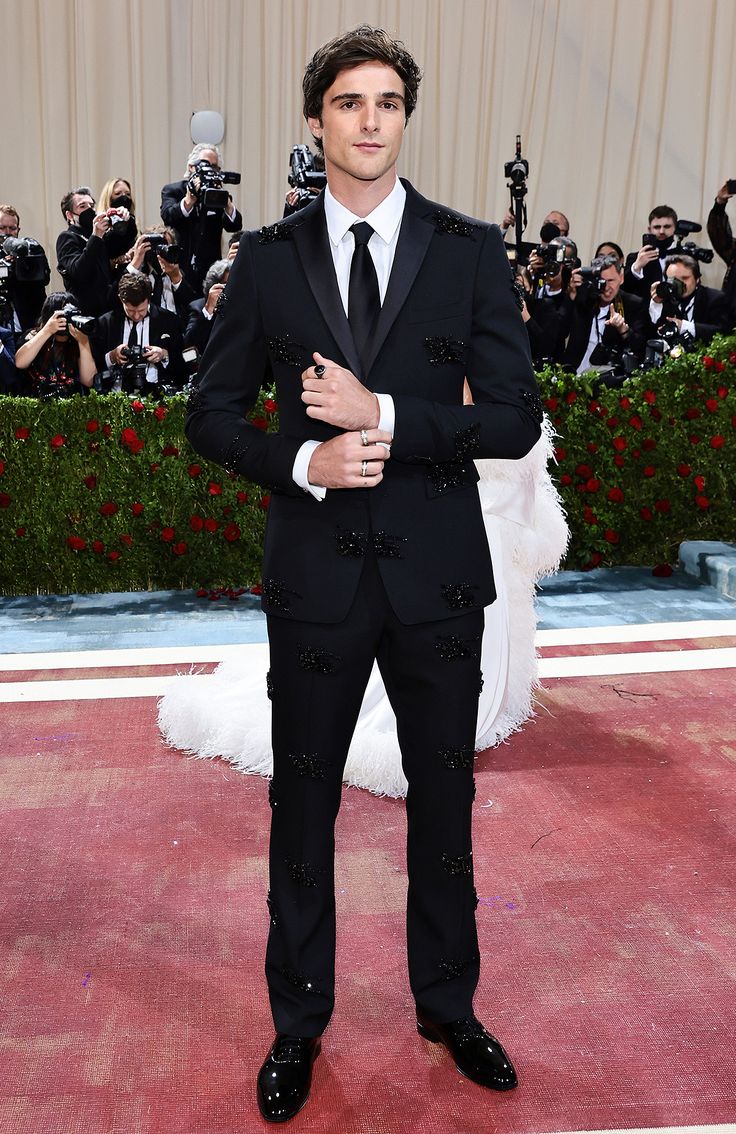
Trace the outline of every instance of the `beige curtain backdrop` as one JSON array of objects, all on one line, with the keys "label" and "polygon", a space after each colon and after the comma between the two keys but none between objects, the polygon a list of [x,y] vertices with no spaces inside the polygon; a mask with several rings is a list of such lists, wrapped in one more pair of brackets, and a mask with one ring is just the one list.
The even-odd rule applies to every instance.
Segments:
[{"label": "beige curtain backdrop", "polygon": [[[0,78],[3,119],[0,201],[14,203],[21,213],[23,232],[43,241],[53,266],[55,239],[63,224],[58,202],[66,189],[87,182],[97,193],[110,176],[132,180],[139,220],[147,225],[157,222],[161,185],[182,176],[190,147],[189,120],[195,109],[218,109],[226,119],[225,166],[244,174],[237,198],[248,228],[280,217],[292,144],[310,139],[301,115],[300,80],[305,63],[319,43],[365,20],[386,27],[405,41],[425,70],[418,108],[408,128],[400,169],[425,194],[474,215],[500,221],[509,200],[502,165],[513,156],[517,132],[530,165],[527,239],[536,239],[542,218],[551,207],[566,212],[585,263],[600,239],[615,238],[628,251],[638,246],[649,209],[656,203],[671,203],[681,216],[704,223],[715,192],[727,176],[736,177],[736,2],[730,0],[433,0],[0,0],[4,34]],[[705,279],[719,284],[724,266],[717,258]]]}]

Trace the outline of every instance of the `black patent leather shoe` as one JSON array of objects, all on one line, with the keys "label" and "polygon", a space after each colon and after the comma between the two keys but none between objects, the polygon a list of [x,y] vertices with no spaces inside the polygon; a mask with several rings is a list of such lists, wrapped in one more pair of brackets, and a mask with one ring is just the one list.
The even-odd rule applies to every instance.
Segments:
[{"label": "black patent leather shoe", "polygon": [[434,1043],[442,1043],[451,1054],[460,1073],[480,1085],[499,1091],[512,1090],[517,1084],[517,1077],[510,1059],[497,1039],[490,1034],[473,1015],[453,1022],[441,1024],[435,1023],[418,1013],[417,1020],[417,1029],[420,1036]]},{"label": "black patent leather shoe", "polygon": [[266,1121],[276,1123],[288,1121],[300,1111],[309,1097],[313,1064],[321,1049],[320,1037],[295,1037],[278,1034],[259,1073],[257,1081],[257,1096],[260,1112]]}]

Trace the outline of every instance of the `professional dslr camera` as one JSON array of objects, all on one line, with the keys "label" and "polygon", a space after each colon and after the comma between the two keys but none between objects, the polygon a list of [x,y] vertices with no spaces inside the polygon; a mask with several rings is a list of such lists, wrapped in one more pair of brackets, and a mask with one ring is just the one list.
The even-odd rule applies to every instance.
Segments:
[{"label": "professional dslr camera", "polygon": [[19,238],[8,236],[0,242],[0,323],[12,325],[11,298],[15,283],[42,283],[44,287],[49,283],[51,274],[46,256],[41,245],[34,238]]},{"label": "professional dslr camera", "polygon": [[60,310],[65,317],[68,326],[70,324],[76,329],[87,336],[93,331],[97,320],[93,317],[83,315],[80,309],[73,304],[68,303]]},{"label": "professional dslr camera", "polygon": [[636,356],[630,349],[610,346],[600,342],[595,347],[590,356],[590,367],[598,372],[597,382],[593,384],[594,394],[596,389],[602,386],[609,387],[620,387],[640,365]]},{"label": "professional dslr camera", "polygon": [[302,208],[312,200],[316,191],[320,191],[326,187],[326,171],[316,169],[315,156],[307,144],[299,144],[292,147],[290,158],[290,172],[288,178],[288,182],[291,187],[297,190],[298,198],[296,205],[296,210]]},{"label": "professional dslr camera", "polygon": [[675,307],[683,297],[685,290],[685,285],[683,281],[677,277],[665,277],[657,283],[655,291],[656,298],[660,303],[669,305]]},{"label": "professional dslr camera", "polygon": [[155,258],[159,257],[169,264],[179,264],[181,260],[181,247],[177,244],[168,244],[163,233],[144,233],[144,237],[150,246],[150,250],[146,254],[144,261],[148,269],[158,273],[160,268]]},{"label": "professional dslr camera", "polygon": [[713,261],[714,253],[712,249],[705,248],[696,246],[692,240],[682,240],[687,236],[702,231],[702,225],[688,220],[679,220],[675,230],[675,235],[679,241],[677,251],[690,256],[701,263],[709,263]]},{"label": "professional dslr camera", "polygon": [[[222,185],[238,185],[241,181],[240,173],[219,170],[207,160],[203,159],[194,164],[194,171],[187,183],[187,188],[204,208],[210,210],[223,210],[227,208],[229,196],[228,192]],[[194,184],[199,178],[199,185]]]},{"label": "professional dslr camera", "polygon": [[695,342],[690,335],[679,332],[674,324],[662,324],[657,329],[657,338],[647,340],[644,360],[641,369],[648,370],[661,367],[669,359],[676,359],[693,346]]},{"label": "professional dslr camera", "polygon": [[580,267],[579,270],[583,281],[583,285],[589,289],[592,289],[598,292],[604,292],[606,285],[606,281],[601,278],[601,269],[592,265],[588,267]]}]

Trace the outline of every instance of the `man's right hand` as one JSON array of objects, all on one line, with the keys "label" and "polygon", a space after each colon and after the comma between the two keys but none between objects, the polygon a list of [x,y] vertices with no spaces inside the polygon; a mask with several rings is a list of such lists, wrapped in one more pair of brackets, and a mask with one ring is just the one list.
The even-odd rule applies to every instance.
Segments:
[{"label": "man's right hand", "polygon": [[139,271],[142,271],[146,253],[150,250],[150,243],[146,234],[139,235],[134,244],[130,261],[130,266]]},{"label": "man's right hand", "polygon": [[726,205],[727,201],[734,195],[729,190],[728,183],[728,179],[719,190],[715,198],[717,203]]},{"label": "man's right hand", "polygon": [[111,351],[109,356],[110,358],[110,362],[114,365],[122,365],[127,361],[126,356],[123,352],[125,348],[125,344],[120,344]]},{"label": "man's right hand", "polygon": [[111,222],[107,214],[103,212],[94,216],[93,227],[93,235],[101,238],[111,227]]},{"label": "man's right hand", "polygon": [[639,251],[635,260],[631,268],[638,274],[642,274],[645,266],[650,263],[659,258],[659,253],[657,248],[650,245],[644,245]]},{"label": "man's right hand", "polygon": [[[392,439],[389,433],[375,429],[365,431],[369,444],[363,445],[360,432],[347,432],[320,444],[313,452],[308,465],[308,480],[311,485],[328,489],[343,488],[372,488],[379,484],[383,477],[384,462],[390,458],[390,444]],[[366,475],[362,476],[363,462],[366,462]]]}]

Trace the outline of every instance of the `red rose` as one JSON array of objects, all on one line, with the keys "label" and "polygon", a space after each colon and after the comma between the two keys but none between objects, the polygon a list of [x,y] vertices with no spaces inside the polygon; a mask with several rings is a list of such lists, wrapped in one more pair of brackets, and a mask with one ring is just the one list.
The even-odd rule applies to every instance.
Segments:
[{"label": "red rose", "polygon": [[642,426],[642,419],[637,415],[633,415],[629,420],[629,425],[636,430],[641,430]]},{"label": "red rose", "polygon": [[191,464],[188,468],[188,473],[190,477],[194,478],[200,475],[202,470],[200,465],[196,464]]},{"label": "red rose", "polygon": [[250,593],[254,595],[262,595],[262,585],[259,583],[253,585],[250,589]]},{"label": "red rose", "polygon": [[64,446],[66,439],[64,435],[59,434],[55,434],[51,439],[49,443],[52,449],[58,449]]},{"label": "red rose", "polygon": [[736,365],[736,351],[729,353],[729,360],[732,364]]},{"label": "red rose", "polygon": [[589,506],[584,507],[583,517],[585,522],[594,525],[598,523],[597,517]]},{"label": "red rose", "polygon": [[705,485],[705,478],[703,475],[699,475],[694,478],[694,485],[698,491],[703,492]]},{"label": "red rose", "polygon": [[736,415],[735,415],[731,417],[731,422],[732,428],[736,429]]},{"label": "red rose", "polygon": [[264,410],[268,413],[274,413],[278,408],[276,401],[270,398],[264,400]]},{"label": "red rose", "polygon": [[599,446],[594,442],[588,442],[586,446],[587,450],[594,455],[598,450]]},{"label": "red rose", "polygon": [[653,517],[653,513],[651,511],[648,507],[642,507],[640,510],[640,515],[643,520],[647,521],[651,521]]},{"label": "red rose", "polygon": [[609,491],[608,496],[608,500],[614,503],[621,503],[624,498],[624,494],[622,490],[618,487],[614,487]]},{"label": "red rose", "polygon": [[236,498],[238,503],[245,504],[248,500],[248,493],[244,491],[238,491]]},{"label": "red rose", "polygon": [[557,446],[554,450],[554,458],[558,463],[565,460],[567,455],[565,449]]},{"label": "red rose", "polygon": [[180,450],[176,446],[170,445],[166,445],[163,449],[162,454],[164,457],[171,456],[178,457]]},{"label": "red rose", "polygon": [[710,502],[708,498],[703,495],[699,494],[695,496],[695,502],[698,507],[704,510],[710,506]]},{"label": "red rose", "polygon": [[552,412],[556,411],[558,407],[558,399],[554,397],[550,397],[545,400],[545,404],[546,408]]},{"label": "red rose", "polygon": [[103,427],[103,436],[110,438],[112,431],[111,425],[106,423]]},{"label": "red rose", "polygon": [[204,520],[204,527],[207,532],[212,533],[216,532],[219,526],[218,521],[213,518],[209,517]]},{"label": "red rose", "polygon": [[20,538],[24,537],[26,534],[26,527],[18,527],[15,532],[16,536]]},{"label": "red rose", "polygon": [[83,482],[88,489],[92,490],[96,488],[97,484],[97,479],[95,475],[89,475],[83,479]]},{"label": "red rose", "polygon": [[721,386],[717,388],[717,394],[720,399],[725,399],[729,392],[727,387]]},{"label": "red rose", "polygon": [[619,533],[612,529],[606,529],[604,536],[607,542],[613,544],[617,544],[620,539]]},{"label": "red rose", "polygon": [[716,372],[721,373],[725,370],[726,367],[724,361],[716,361],[715,368]]},{"label": "red rose", "polygon": [[646,390],[643,395],[643,398],[646,403],[652,405],[656,402],[657,398],[656,392],[651,390]]},{"label": "red rose", "polygon": [[597,551],[592,553],[591,559],[591,563],[593,567],[597,566],[603,561],[603,556],[601,552]]},{"label": "red rose", "polygon": [[599,479],[591,477],[587,481],[585,486],[587,492],[594,493],[598,491],[600,487],[601,482]]},{"label": "red rose", "polygon": [[572,482],[572,477],[568,474],[563,474],[560,479],[560,485],[565,486],[569,486]]},{"label": "red rose", "polygon": [[145,407],[143,403],[137,399],[131,402],[131,407],[134,412],[137,413],[144,411]]},{"label": "red rose", "polygon": [[679,464],[677,468],[678,474],[682,477],[689,477],[692,471],[691,466],[687,464]]},{"label": "red rose", "polygon": [[93,552],[100,554],[104,551],[104,543],[99,540],[94,540],[91,545]]},{"label": "red rose", "polygon": [[654,506],[656,511],[662,514],[667,514],[671,509],[671,502],[667,499],[661,499],[656,501]]},{"label": "red rose", "polygon": [[164,527],[161,532],[161,537],[162,541],[167,542],[172,542],[175,536],[175,532],[174,528],[170,527]]},{"label": "red rose", "polygon": [[642,471],[644,476],[649,478],[654,476],[656,472],[656,467],[649,465],[644,467]]},{"label": "red rose", "polygon": [[123,544],[128,547],[132,547],[133,540],[131,535],[127,533],[124,533],[119,536],[119,541]]},{"label": "red rose", "polygon": [[144,511],[144,505],[140,502],[134,502],[131,506],[131,511],[134,516],[140,516]]},{"label": "red rose", "polygon": [[9,507],[12,501],[11,496],[6,493],[0,493],[0,508],[5,508]]},{"label": "red rose", "polygon": [[701,416],[699,409],[695,407],[691,407],[686,410],[684,415],[687,420],[693,420]]},{"label": "red rose", "polygon": [[193,531],[197,532],[202,530],[204,522],[201,516],[195,514],[191,516],[189,521],[190,527]]},{"label": "red rose", "polygon": [[579,464],[575,470],[577,475],[583,479],[587,480],[589,478],[593,475],[593,470],[589,465],[585,464]]},{"label": "red rose", "polygon": [[5,470],[5,465],[3,461],[0,461],[0,475],[3,475]]},{"label": "red rose", "polygon": [[621,467],[625,465],[625,459],[622,455],[618,454],[613,457],[614,465]]},{"label": "red rose", "polygon": [[725,439],[722,435],[718,434],[710,438],[710,447],[716,449],[722,448],[725,443]]},{"label": "red rose", "polygon": [[232,512],[232,507],[228,505],[222,508],[222,512],[223,516],[229,516]]},{"label": "red rose", "polygon": [[86,426],[86,432],[91,433],[97,432],[99,428],[99,424],[97,420],[92,419],[87,421]]},{"label": "red rose", "polygon": [[656,577],[670,577],[673,573],[672,567],[668,564],[657,564],[652,571],[652,575]]},{"label": "red rose", "polygon": [[219,483],[215,482],[210,482],[208,488],[208,493],[214,496],[222,494],[222,487]]},{"label": "red rose", "polygon": [[622,409],[628,410],[631,406],[631,400],[626,396],[619,398],[619,403]]},{"label": "red rose", "polygon": [[261,499],[260,503],[260,507],[265,510],[268,509],[270,502],[270,494],[265,494]]},{"label": "red rose", "polygon": [[71,536],[67,538],[67,543],[71,550],[76,552],[84,550],[86,547],[86,540],[76,536]]},{"label": "red rose", "polygon": [[662,414],[657,407],[652,407],[650,410],[650,415],[653,420],[657,422],[662,421]]},{"label": "red rose", "polygon": [[240,537],[241,531],[237,524],[233,522],[227,524],[223,531],[224,538],[229,542],[236,542]]},{"label": "red rose", "polygon": [[628,446],[628,442],[623,436],[618,436],[612,439],[612,444],[613,448],[619,452],[623,452]]},{"label": "red rose", "polygon": [[633,459],[639,459],[641,454],[640,450],[638,448],[632,450],[631,455]]},{"label": "red rose", "polygon": [[208,591],[204,588],[199,588],[195,593],[197,597],[202,598],[207,597]]},{"label": "red rose", "polygon": [[719,401],[715,398],[711,398],[706,400],[706,408],[712,413],[716,412],[719,407]]},{"label": "red rose", "polygon": [[592,400],[589,405],[589,412],[595,414],[599,414],[602,408],[600,403],[596,400]]},{"label": "red rose", "polygon": [[268,423],[267,419],[261,416],[257,416],[251,419],[252,424],[257,428],[264,431],[268,429]]},{"label": "red rose", "polygon": [[700,441],[700,436],[694,434],[689,436],[689,440],[692,445],[697,445]]},{"label": "red rose", "polygon": [[710,356],[705,355],[702,361],[705,369],[711,369],[714,363],[714,359]]},{"label": "red rose", "polygon": [[152,475],[156,473],[160,467],[160,462],[152,462],[149,466],[149,471]]},{"label": "red rose", "polygon": [[118,510],[118,505],[113,502],[109,501],[102,504],[99,509],[99,514],[103,516],[111,516],[116,514]]},{"label": "red rose", "polygon": [[577,399],[577,395],[576,391],[572,390],[567,393],[565,400],[568,405],[574,404]]},{"label": "red rose", "polygon": [[168,411],[166,407],[159,405],[153,410],[153,414],[159,421],[163,421]]},{"label": "red rose", "polygon": [[29,438],[30,430],[26,427],[20,427],[15,430],[15,438],[18,440],[25,440]]},{"label": "red rose", "polygon": [[108,557],[109,561],[114,562],[121,558],[121,553],[117,550],[113,550],[109,552]]},{"label": "red rose", "polygon": [[613,429],[619,424],[619,420],[615,415],[607,419],[606,424],[608,428]]},{"label": "red rose", "polygon": [[657,445],[655,440],[651,438],[645,438],[642,443],[642,448],[646,451],[651,451],[656,449]]},{"label": "red rose", "polygon": [[180,541],[172,545],[172,551],[175,555],[180,556],[185,554],[187,550],[187,545],[185,541]]}]

